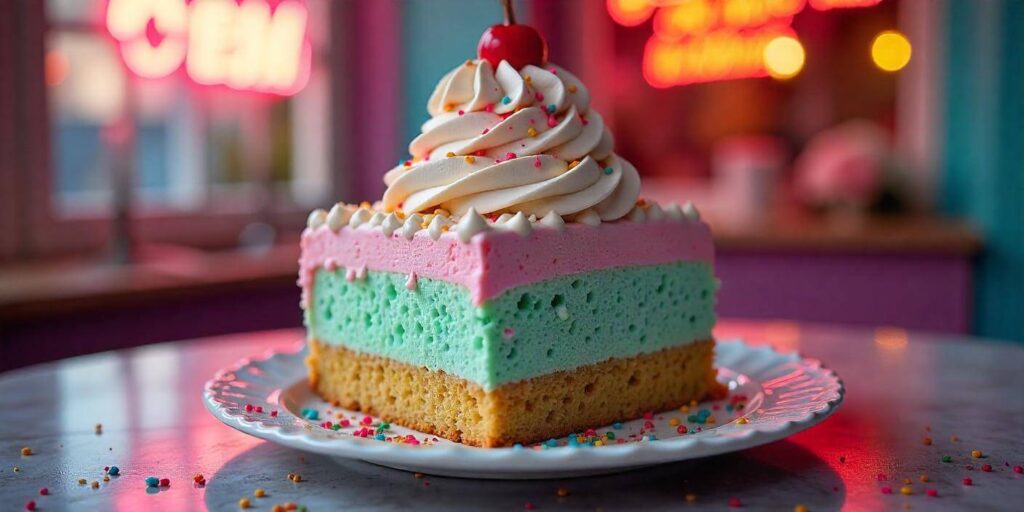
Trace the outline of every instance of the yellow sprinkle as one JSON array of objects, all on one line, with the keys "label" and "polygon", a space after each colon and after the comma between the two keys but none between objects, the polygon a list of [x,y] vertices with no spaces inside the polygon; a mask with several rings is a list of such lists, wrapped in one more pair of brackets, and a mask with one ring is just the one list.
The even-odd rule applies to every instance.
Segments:
[{"label": "yellow sprinkle", "polygon": [[22,456],[31,456],[33,453],[31,448],[29,447],[23,447],[20,452]]},{"label": "yellow sprinkle", "polygon": [[264,489],[262,488],[256,488],[254,492],[254,496],[258,498],[266,497],[265,496],[266,494]]},{"label": "yellow sprinkle", "polygon": [[921,482],[929,482],[930,480],[929,476],[926,474],[922,474],[919,478]]},{"label": "yellow sprinkle", "polygon": [[450,112],[454,109],[454,105],[450,103],[448,103],[444,105],[444,111],[446,112]]},{"label": "yellow sprinkle", "polygon": [[577,91],[577,86],[574,84],[570,84],[568,87],[568,91],[571,93],[576,93]]},{"label": "yellow sprinkle", "polygon": [[670,417],[669,424],[671,426],[678,426],[680,422],[678,418],[674,417],[672,417],[671,419]]},{"label": "yellow sprinkle", "polygon": [[956,435],[952,435],[950,438],[950,441],[953,442],[958,442],[959,440],[959,439]]},{"label": "yellow sprinkle", "polygon": [[572,169],[580,164],[580,161],[578,160],[574,160],[568,165],[568,169]]},{"label": "yellow sprinkle", "polygon": [[714,416],[708,416],[705,421],[706,424],[714,424],[716,421]]},{"label": "yellow sprinkle", "polygon": [[586,438],[583,436],[577,436],[576,439],[578,443],[582,443],[586,442]]},{"label": "yellow sprinkle", "polygon": [[248,498],[241,498],[238,503],[239,508],[246,509],[250,508],[251,504]]},{"label": "yellow sprinkle", "polygon": [[900,493],[904,495],[912,495],[913,491],[912,487],[908,486],[904,486],[900,488]]},{"label": "yellow sprinkle", "polygon": [[697,496],[694,494],[687,494],[685,497],[686,501],[691,503],[696,501],[697,500]]},{"label": "yellow sprinkle", "polygon": [[78,484],[81,485],[85,485],[87,482],[87,480],[83,478],[81,478],[78,480]]},{"label": "yellow sprinkle", "polygon": [[805,505],[799,504],[794,507],[794,512],[808,512],[808,508]]},{"label": "yellow sprinkle", "polygon": [[109,475],[105,475],[103,478],[104,483],[105,482],[109,482],[110,480],[110,479]]},{"label": "yellow sprinkle", "polygon": [[530,84],[532,83],[532,77],[529,75],[525,75],[523,78],[525,83]]},{"label": "yellow sprinkle", "polygon": [[[691,400],[690,405],[690,407],[695,407],[698,405],[698,401],[696,400]],[[644,202],[645,201],[641,198],[637,200],[640,202]]]},{"label": "yellow sprinkle", "polygon": [[451,158],[451,157],[455,157],[457,155],[453,152],[447,152],[446,155],[446,157]]},{"label": "yellow sprinkle", "polygon": [[971,451],[971,457],[976,458],[981,458],[984,456],[983,455],[982,451],[976,449]]},{"label": "yellow sprinkle", "polygon": [[912,480],[908,478],[907,478],[903,480],[903,482],[905,485],[909,485],[912,484]]},{"label": "yellow sprinkle", "polygon": [[690,410],[688,405],[684,405],[679,408],[679,409],[681,413],[688,413],[689,411]]},{"label": "yellow sprinkle", "polygon": [[536,137],[538,133],[536,129],[532,127],[529,127],[527,131],[527,135],[530,137]]},{"label": "yellow sprinkle", "polygon": [[441,227],[442,232],[448,232],[450,228],[450,226],[449,225],[445,225]]},{"label": "yellow sprinkle", "polygon": [[446,217],[450,217],[451,215],[448,211],[438,208],[440,209],[435,209],[434,214],[437,215],[441,215]]},{"label": "yellow sprinkle", "polygon": [[556,492],[557,496],[561,497],[565,497],[569,495],[569,493],[568,489],[564,488],[558,488]]},{"label": "yellow sprinkle", "polygon": [[594,442],[594,445],[598,447],[604,446],[604,442],[600,440],[598,440]]},{"label": "yellow sprinkle", "polygon": [[98,481],[94,481],[91,483],[91,487],[94,489],[96,489],[99,487],[99,483]]},{"label": "yellow sprinkle", "polygon": [[737,420],[737,424],[739,424],[743,425],[748,423],[748,421],[745,417],[741,417]]},{"label": "yellow sprinkle", "polygon": [[368,201],[363,201],[358,205],[362,208],[370,209],[372,208],[372,204]]},{"label": "yellow sprinkle", "polygon": [[414,476],[417,479],[422,479],[424,475],[425,474],[419,473],[415,473]]},{"label": "yellow sprinkle", "polygon": [[471,155],[464,157],[464,161],[469,164],[471,164],[475,163],[475,157]]},{"label": "yellow sprinkle", "polygon": [[468,58],[465,62],[466,67],[467,66],[471,66],[475,65],[475,62],[473,60],[469,59]]}]

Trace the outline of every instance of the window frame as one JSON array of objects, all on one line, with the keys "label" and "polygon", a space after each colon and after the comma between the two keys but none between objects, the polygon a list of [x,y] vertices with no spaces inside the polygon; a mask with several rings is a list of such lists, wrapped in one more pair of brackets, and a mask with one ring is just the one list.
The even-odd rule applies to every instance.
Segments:
[{"label": "window frame", "polygon": [[[112,243],[118,226],[115,216],[107,210],[96,215],[70,218],[62,217],[52,195],[56,170],[53,161],[51,107],[45,82],[44,64],[48,31],[53,27],[48,22],[46,1],[16,0],[0,3],[3,27],[0,31],[0,106],[13,102],[13,114],[0,119],[0,134],[14,134],[14,138],[0,137],[0,235],[0,262],[102,252]],[[236,246],[239,234],[244,227],[256,221],[266,222],[285,230],[301,230],[309,208],[294,202],[280,200],[281,187],[272,187],[270,206],[264,211],[246,206],[255,198],[252,194],[244,200],[218,204],[216,195],[204,203],[200,210],[184,212],[146,208],[144,216],[136,216],[141,209],[135,208],[128,228],[132,242],[180,244],[200,248],[223,248]],[[330,26],[327,34],[329,50],[321,62],[329,77],[326,92],[330,110],[326,115],[327,125],[335,124],[353,104],[353,100],[341,101],[337,80],[339,65],[361,61],[345,55],[355,49]],[[325,142],[329,146],[325,152],[329,197],[341,197],[349,188],[352,167],[335,165],[339,155],[360,141],[345,140],[344,133],[348,130],[332,129]],[[335,21],[342,10],[358,10],[347,2],[325,2],[329,20]]]}]

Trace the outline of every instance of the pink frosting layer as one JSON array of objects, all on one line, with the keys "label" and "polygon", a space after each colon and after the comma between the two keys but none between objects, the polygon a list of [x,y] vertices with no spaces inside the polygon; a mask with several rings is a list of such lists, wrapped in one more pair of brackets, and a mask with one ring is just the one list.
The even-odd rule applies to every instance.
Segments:
[{"label": "pink frosting layer", "polygon": [[319,267],[356,269],[355,276],[366,270],[404,273],[459,284],[470,290],[475,304],[480,304],[511,288],[564,275],[622,266],[662,264],[680,261],[704,261],[713,264],[714,252],[710,229],[703,222],[679,222],[666,220],[642,223],[623,221],[594,226],[572,223],[563,231],[537,227],[526,238],[510,231],[489,231],[478,234],[467,243],[460,242],[454,232],[446,232],[435,242],[424,229],[408,241],[396,233],[387,238],[379,229],[344,227],[336,233],[324,226],[305,230],[302,236],[301,266],[299,283],[307,297],[314,271]]}]

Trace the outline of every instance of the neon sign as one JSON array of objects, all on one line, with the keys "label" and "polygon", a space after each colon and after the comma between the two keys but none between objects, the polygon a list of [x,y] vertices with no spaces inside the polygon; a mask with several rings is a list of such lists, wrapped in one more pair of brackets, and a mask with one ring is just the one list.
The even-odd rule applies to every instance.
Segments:
[{"label": "neon sign", "polygon": [[222,85],[234,89],[286,95],[295,94],[306,85],[311,63],[311,49],[306,32],[308,13],[306,5],[298,0],[142,0],[108,0],[105,18],[106,29],[117,42],[123,62],[130,71],[141,78],[160,78],[168,76],[182,68],[191,80],[201,85]]},{"label": "neon sign", "polygon": [[658,88],[721,80],[770,76],[780,79],[789,78],[799,73],[803,66],[805,55],[803,47],[791,26],[794,16],[808,7],[822,11],[841,8],[864,7],[878,4],[882,0],[606,0],[607,9],[614,20],[624,26],[637,26],[653,16],[653,33],[645,46],[643,64],[644,77],[649,84]]}]

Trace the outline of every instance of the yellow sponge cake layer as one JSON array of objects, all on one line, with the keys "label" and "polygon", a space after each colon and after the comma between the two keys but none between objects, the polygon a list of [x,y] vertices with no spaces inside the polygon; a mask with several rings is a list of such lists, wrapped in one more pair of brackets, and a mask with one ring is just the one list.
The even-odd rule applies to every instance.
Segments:
[{"label": "yellow sponge cake layer", "polygon": [[357,352],[311,339],[308,363],[312,387],[326,399],[348,409],[359,410],[417,430],[467,444],[484,447],[508,446],[517,443],[531,443],[641,416],[644,412],[665,410],[723,393],[712,365],[714,341],[709,339],[633,357],[612,359],[567,371],[561,371],[503,385],[489,392],[477,384],[444,372],[411,365],[385,357]]}]

